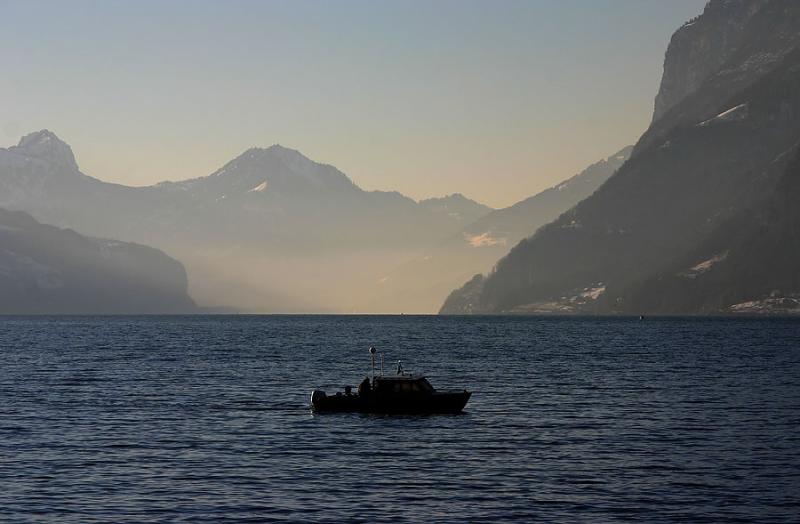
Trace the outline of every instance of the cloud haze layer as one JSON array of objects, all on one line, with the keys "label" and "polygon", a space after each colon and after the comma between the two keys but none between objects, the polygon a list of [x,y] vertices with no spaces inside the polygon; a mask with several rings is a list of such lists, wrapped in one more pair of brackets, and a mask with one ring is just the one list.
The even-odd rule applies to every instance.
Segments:
[{"label": "cloud haze layer", "polygon": [[365,189],[394,189],[418,198],[458,191],[494,206],[505,206],[551,185],[636,138],[649,121],[664,49],[673,29],[702,10],[704,0],[607,0],[585,1],[542,0],[527,2],[264,2],[148,1],[4,2],[0,33],[0,62],[9,74],[0,75],[0,96],[9,103],[0,109],[1,145],[15,143],[18,136],[39,128],[56,129],[74,143],[84,171],[121,184],[142,185],[211,173],[247,147],[281,143],[338,166]]}]

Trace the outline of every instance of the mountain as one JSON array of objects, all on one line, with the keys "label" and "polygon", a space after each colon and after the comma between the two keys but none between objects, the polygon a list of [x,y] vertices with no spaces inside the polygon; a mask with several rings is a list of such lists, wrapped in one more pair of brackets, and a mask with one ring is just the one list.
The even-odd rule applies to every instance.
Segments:
[{"label": "mountain", "polygon": [[[393,304],[392,312],[410,311],[427,313],[437,311],[443,300],[452,289],[476,273],[487,271],[519,241],[532,234],[541,226],[551,221],[591,194],[621,166],[630,155],[633,146],[628,146],[609,157],[593,164],[580,173],[555,186],[504,209],[488,210],[483,206],[479,207],[459,195],[421,202],[424,206],[435,202],[437,207],[453,209],[462,217],[470,216],[468,211],[463,211],[465,204],[474,210],[474,219],[456,234],[445,239],[427,250],[424,254],[381,275],[375,282],[375,289],[371,296],[378,303]],[[458,208],[449,203],[455,197],[462,207]]]},{"label": "mountain", "polygon": [[166,182],[147,187],[129,187],[108,183],[81,173],[69,146],[48,130],[25,135],[16,146],[0,150],[0,207],[28,212],[38,220],[95,237],[112,238],[154,246],[181,260],[187,267],[193,296],[201,303],[223,304],[254,312],[320,312],[385,311],[394,307],[392,296],[376,303],[372,298],[372,285],[384,272],[418,256],[435,243],[458,232],[465,223],[488,212],[488,208],[458,195],[419,203],[396,192],[364,191],[333,166],[314,162],[297,151],[277,145],[250,149],[209,175],[179,182]]},{"label": "mountain", "polygon": [[475,272],[488,270],[514,244],[589,195],[623,163],[631,151],[629,147],[597,163],[567,181],[505,209],[495,210],[458,194],[416,202],[398,193],[362,190],[337,168],[310,160],[297,151],[280,146],[249,149],[208,176],[138,188],[107,183],[81,173],[69,146],[48,130],[25,135],[16,146],[0,150],[0,206],[28,212],[38,219],[92,236],[113,238],[155,246],[180,259],[187,266],[192,294],[202,303],[224,303],[246,311],[269,312],[434,312],[450,290]]},{"label": "mountain", "polygon": [[25,213],[0,209],[0,314],[53,314],[190,313],[198,310],[187,292],[187,279],[183,266],[160,251],[140,245],[86,237],[72,231],[41,224]]},{"label": "mountain", "polygon": [[[665,78],[656,99],[654,121],[635,146],[631,159],[591,196],[513,248],[489,275],[475,277],[463,288],[452,293],[442,307],[442,313],[551,313],[696,314],[737,311],[737,304],[757,302],[774,293],[789,297],[800,291],[789,279],[774,289],[763,276],[773,267],[764,260],[748,254],[762,246],[765,220],[786,224],[792,216],[774,200],[800,143],[800,3],[777,0],[752,1],[711,0],[700,17],[677,30],[665,56]],[[790,243],[782,247],[789,260],[794,260],[795,246]],[[773,256],[782,251],[773,244]],[[789,232],[783,238],[794,241]]]},{"label": "mountain", "polygon": [[[278,145],[248,150],[210,175],[180,182],[167,182],[144,188],[128,187],[104,182],[80,173],[69,146],[45,129],[23,137],[18,146],[0,150],[0,206],[28,211],[50,223],[71,227],[91,235],[119,237],[161,245],[165,240],[203,244],[223,242],[227,247],[244,245],[259,241],[288,244],[295,247],[338,246],[343,248],[370,242],[392,245],[398,240],[393,235],[407,236],[420,245],[461,228],[460,221],[447,215],[433,211],[396,192],[362,191],[345,175],[331,166],[313,162],[296,151]],[[331,230],[341,233],[332,238]]]},{"label": "mountain", "polygon": [[455,220],[464,224],[469,224],[485,216],[495,210],[490,207],[467,198],[459,193],[455,193],[444,197],[424,199],[419,202],[420,205],[432,212],[446,215]]}]

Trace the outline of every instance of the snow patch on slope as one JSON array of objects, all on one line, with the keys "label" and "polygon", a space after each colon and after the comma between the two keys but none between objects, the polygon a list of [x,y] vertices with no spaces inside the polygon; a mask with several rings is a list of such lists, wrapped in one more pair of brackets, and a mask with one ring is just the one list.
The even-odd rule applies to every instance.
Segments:
[{"label": "snow patch on slope", "polygon": [[711,270],[716,264],[726,259],[729,252],[727,251],[715,255],[706,260],[702,261],[694,266],[693,266],[685,271],[678,273],[678,276],[684,277],[692,279]]},{"label": "snow patch on slope", "polygon": [[492,237],[489,232],[485,232],[479,235],[471,235],[467,233],[464,233],[464,237],[468,244],[473,248],[488,247],[499,245],[506,245],[508,239],[504,237]]},{"label": "snow patch on slope", "polygon": [[587,288],[581,293],[578,295],[582,298],[593,300],[597,300],[606,290],[606,286],[599,282],[597,286]]},{"label": "snow patch on slope", "polygon": [[576,289],[564,296],[556,298],[524,304],[511,309],[509,312],[513,313],[534,314],[573,314],[583,311],[602,296],[606,290],[606,285],[602,282],[596,282],[585,287]]},{"label": "snow patch on slope", "polygon": [[800,314],[800,298],[796,296],[771,296],[770,298],[766,298],[748,301],[736,304],[729,307],[729,311],[733,313],[744,314]]},{"label": "snow patch on slope", "polygon": [[249,190],[247,191],[249,192],[265,192],[268,186],[268,182],[265,180],[260,184],[253,188]]},{"label": "snow patch on slope", "polygon": [[748,117],[749,109],[748,103],[743,103],[727,110],[708,120],[702,122],[697,126],[706,127],[714,124],[741,121]]}]

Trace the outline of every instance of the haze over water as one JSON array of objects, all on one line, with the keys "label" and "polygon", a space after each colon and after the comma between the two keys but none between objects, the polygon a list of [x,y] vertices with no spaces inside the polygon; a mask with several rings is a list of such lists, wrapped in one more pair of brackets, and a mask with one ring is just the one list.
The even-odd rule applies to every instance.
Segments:
[{"label": "haze over water", "polygon": [[[419,522],[511,521],[571,522],[589,520],[600,522],[793,522],[800,510],[800,358],[797,345],[800,321],[781,319],[620,319],[485,317],[340,317],[334,316],[196,317],[5,317],[0,342],[5,357],[0,376],[0,504],[7,522]],[[389,417],[355,415],[312,415],[307,407],[310,390],[358,383],[369,368],[368,346],[375,345],[387,355],[386,370],[399,358],[407,369],[426,372],[436,387],[465,387],[475,392],[463,416]]]}]

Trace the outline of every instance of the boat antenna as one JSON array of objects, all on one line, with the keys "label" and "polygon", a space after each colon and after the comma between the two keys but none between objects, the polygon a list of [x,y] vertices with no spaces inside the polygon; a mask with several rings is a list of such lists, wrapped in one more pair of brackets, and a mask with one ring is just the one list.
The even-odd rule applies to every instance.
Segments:
[{"label": "boat antenna", "polygon": [[372,378],[372,382],[374,382],[375,374],[375,359],[376,349],[373,345],[369,348],[369,352],[371,357]]}]

